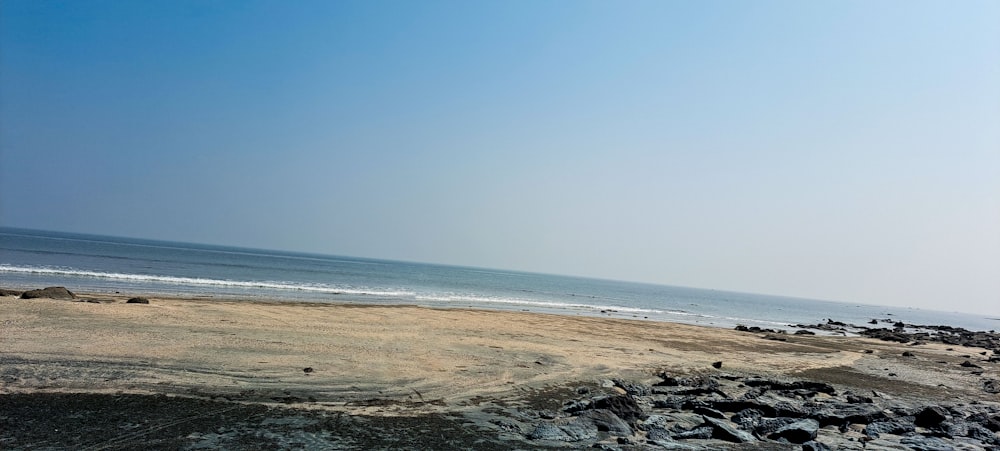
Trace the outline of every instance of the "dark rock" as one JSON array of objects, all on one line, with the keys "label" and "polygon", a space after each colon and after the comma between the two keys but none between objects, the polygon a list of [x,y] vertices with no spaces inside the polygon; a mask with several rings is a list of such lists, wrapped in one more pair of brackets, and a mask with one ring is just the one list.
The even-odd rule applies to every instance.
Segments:
[{"label": "dark rock", "polygon": [[629,437],[617,437],[616,441],[617,441],[618,444],[627,445],[632,445],[636,444],[634,440]]},{"label": "dark rock", "polygon": [[12,296],[17,297],[22,295],[24,293],[21,291],[5,289],[0,289],[0,296],[6,297],[7,296]]},{"label": "dark rock", "polygon": [[[593,420],[587,417],[576,417],[565,423],[555,425],[563,434],[567,438],[556,438],[555,440],[571,442],[576,442],[594,439],[598,437],[598,429]],[[558,437],[558,433],[552,433],[553,436]]]},{"label": "dark rock", "polygon": [[811,331],[803,329],[799,329],[801,330],[798,330],[793,334],[798,335],[815,335],[815,333]]},{"label": "dark rock", "polygon": [[878,325],[878,321],[875,319],[873,319],[868,322],[868,324]]},{"label": "dark rock", "polygon": [[576,389],[576,393],[580,395],[582,395],[589,394],[591,390],[590,389],[590,388],[585,386],[581,386]]},{"label": "dark rock", "polygon": [[559,427],[549,423],[541,423],[536,426],[534,430],[527,435],[527,438],[531,440],[571,441],[572,439]]},{"label": "dark rock", "polygon": [[966,360],[960,364],[960,366],[968,368],[982,368],[968,360]]},{"label": "dark rock", "polygon": [[629,424],[609,410],[601,409],[588,411],[583,413],[580,417],[590,419],[596,427],[598,431],[604,431],[615,436],[629,436],[633,435],[633,431]]},{"label": "dark rock", "polygon": [[46,288],[27,291],[21,294],[20,299],[27,299],[44,298],[53,299],[76,299],[75,295],[67,289],[63,287],[48,287]]},{"label": "dark rock", "polygon": [[908,351],[906,351],[902,353],[902,356],[907,357],[915,357],[915,356],[912,352]]},{"label": "dark rock", "polygon": [[740,412],[747,409],[754,409],[760,411],[763,416],[770,417],[778,416],[778,409],[767,403],[755,400],[719,400],[708,402],[712,407],[723,412]]},{"label": "dark rock", "polygon": [[759,333],[783,333],[780,331],[768,328],[761,328],[757,326],[753,326],[749,327],[742,325],[737,325],[735,330],[744,332]]},{"label": "dark rock", "polygon": [[131,304],[149,304],[149,300],[147,298],[143,297],[134,297],[127,300],[126,303]]},{"label": "dark rock", "polygon": [[996,394],[1000,393],[1000,381],[993,379],[984,379],[982,385],[983,383],[983,390],[987,392],[987,393]]},{"label": "dark rock", "polygon": [[914,422],[917,426],[930,428],[937,426],[947,419],[947,411],[945,408],[938,406],[927,406],[917,414]]},{"label": "dark rock", "polygon": [[592,405],[594,409],[605,409],[632,425],[638,420],[646,417],[646,416],[633,397],[625,395],[607,396],[594,399]]},{"label": "dark rock", "polygon": [[749,433],[741,430],[725,420],[708,417],[703,417],[706,423],[712,426],[713,430],[712,438],[738,443],[743,443],[756,441],[755,437]]},{"label": "dark rock", "polygon": [[675,434],[672,437],[675,439],[709,439],[713,437],[714,428],[710,426],[703,426],[691,430]]},{"label": "dark rock", "polygon": [[1000,432],[1000,415],[998,415],[990,418],[983,423],[986,428],[993,432]]},{"label": "dark rock", "polygon": [[726,415],[722,412],[713,408],[704,406],[698,406],[693,409],[694,413],[705,416],[720,419],[725,419]]},{"label": "dark rock", "polygon": [[766,436],[789,424],[791,424],[799,420],[798,418],[782,417],[775,418],[761,418],[756,427],[754,427],[753,432],[762,437]]},{"label": "dark rock", "polygon": [[952,421],[947,421],[943,422],[939,425],[940,429],[944,431],[947,436],[954,437],[963,437],[969,435],[969,424],[961,420],[956,420]]},{"label": "dark rock", "polygon": [[593,407],[593,401],[589,399],[584,400],[571,400],[566,402],[563,406],[563,411],[570,413],[574,413],[594,408]]},{"label": "dark rock", "polygon": [[634,383],[618,379],[613,379],[614,386],[624,389],[626,393],[632,396],[649,396],[652,392],[650,387],[642,384]]},{"label": "dark rock", "polygon": [[764,415],[759,409],[749,408],[740,411],[733,415],[730,420],[744,430],[753,431],[759,424]]},{"label": "dark rock", "polygon": [[303,367],[303,372],[308,374],[314,372],[314,369],[311,367],[305,367],[304,369]]},{"label": "dark rock", "polygon": [[802,451],[831,451],[831,448],[825,444],[815,441],[810,441],[802,444]]},{"label": "dark rock", "polygon": [[905,446],[912,450],[919,451],[950,451],[955,449],[954,443],[950,441],[935,437],[929,437],[916,434],[903,437],[899,443]]},{"label": "dark rock", "polygon": [[901,435],[915,431],[912,417],[909,418],[896,418],[888,420],[882,420],[873,422],[867,425],[863,431],[868,437],[877,438],[882,434],[888,434]]},{"label": "dark rock", "polygon": [[883,328],[879,328],[875,329],[867,329],[860,332],[861,335],[866,337],[878,339],[885,341],[890,341],[902,343],[907,343],[911,340],[906,334],[899,332]]},{"label": "dark rock", "polygon": [[881,409],[871,404],[837,404],[824,407],[818,411],[811,413],[810,417],[819,421],[821,426],[826,426],[830,425],[839,426],[852,423],[861,424],[866,424],[887,418],[886,413]]},{"label": "dark rock", "polygon": [[721,368],[723,363],[724,362],[718,361],[713,363],[712,362],[712,366],[717,369]]},{"label": "dark rock", "polygon": [[970,424],[968,427],[968,432],[967,437],[977,440],[985,444],[994,445],[1000,445],[1000,436],[979,424]]},{"label": "dark rock", "polygon": [[813,440],[817,437],[819,426],[819,422],[812,419],[803,419],[783,426],[772,433],[768,437],[776,440],[781,439],[785,439],[793,443],[801,444]]},{"label": "dark rock", "polygon": [[869,404],[874,402],[872,398],[867,396],[860,395],[852,393],[848,393],[844,396],[847,402],[853,404]]},{"label": "dark rock", "polygon": [[682,382],[676,378],[671,376],[665,372],[660,372],[657,376],[663,380],[653,385],[656,386],[679,386]]},{"label": "dark rock", "polygon": [[670,433],[667,429],[657,427],[649,430],[646,435],[647,440],[655,442],[663,441],[672,442],[673,438]]},{"label": "dark rock", "polygon": [[780,390],[784,391],[795,390],[805,390],[825,393],[833,395],[836,391],[834,387],[826,383],[809,381],[800,381],[786,382],[760,378],[747,378],[744,382],[745,385],[753,387],[763,387],[772,390]]},{"label": "dark rock", "polygon": [[763,338],[768,340],[777,341],[783,341],[781,342],[787,341],[787,338],[782,336],[778,334],[766,334],[766,335],[761,338]]}]

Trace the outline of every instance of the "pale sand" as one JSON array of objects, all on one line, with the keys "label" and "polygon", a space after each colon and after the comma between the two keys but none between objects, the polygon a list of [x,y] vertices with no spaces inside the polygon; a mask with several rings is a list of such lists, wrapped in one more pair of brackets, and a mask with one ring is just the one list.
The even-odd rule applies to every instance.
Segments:
[{"label": "pale sand", "polygon": [[[410,413],[474,404],[476,400],[515,398],[524,392],[573,383],[595,383],[612,377],[655,383],[657,372],[686,373],[724,372],[797,377],[926,398],[982,398],[979,379],[956,364],[975,350],[932,344],[915,347],[853,337],[787,336],[787,343],[762,339],[760,334],[670,323],[501,311],[240,301],[151,299],[151,304],[93,303],[52,300],[25,300],[0,297],[0,393],[83,392],[163,393],[270,402],[286,397],[312,408],[362,410],[368,413]],[[371,403],[374,399],[422,401],[407,403]],[[914,351],[916,358],[900,358],[902,350]],[[715,361],[724,362],[721,371],[711,367]]]}]

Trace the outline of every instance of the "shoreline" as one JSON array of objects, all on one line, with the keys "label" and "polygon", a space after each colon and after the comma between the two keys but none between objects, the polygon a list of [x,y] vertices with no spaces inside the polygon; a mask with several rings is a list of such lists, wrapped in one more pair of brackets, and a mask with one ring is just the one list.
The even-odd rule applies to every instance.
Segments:
[{"label": "shoreline", "polygon": [[[97,302],[0,297],[3,327],[0,331],[0,395],[3,399],[62,400],[91,396],[118,397],[168,397],[176,402],[232,404],[248,409],[291,409],[313,419],[337,414],[367,421],[407,418],[463,419],[479,438],[498,445],[563,446],[567,443],[529,440],[530,430],[508,436],[495,421],[514,421],[521,410],[557,411],[586,387],[589,393],[617,393],[613,380],[652,386],[663,372],[684,377],[800,379],[835,385],[840,392],[880,393],[891,399],[910,404],[955,402],[1000,405],[998,394],[984,391],[984,381],[1000,379],[1000,363],[989,361],[995,350],[956,347],[941,343],[915,345],[858,337],[783,334],[778,341],[768,334],[675,323],[529,312],[409,306],[149,297],[149,304],[125,304],[126,296],[97,295]],[[0,445],[18,449],[5,435]],[[633,441],[646,436],[636,430]],[[172,445],[188,439],[173,437]]]},{"label": "shoreline", "polygon": [[[902,321],[919,328],[946,327],[993,333],[1000,329],[1000,317],[967,313],[913,309],[908,316],[905,310],[877,313],[873,311],[866,315],[826,313],[807,320],[746,318],[676,310],[668,310],[611,305],[569,304],[536,301],[514,302],[500,302],[468,300],[462,302],[419,299],[406,299],[368,294],[339,293],[330,297],[317,298],[289,296],[273,293],[263,295],[216,292],[200,294],[177,292],[145,291],[128,288],[78,292],[81,298],[95,301],[125,298],[125,293],[141,293],[162,299],[185,300],[210,300],[221,302],[299,304],[398,306],[410,306],[437,309],[467,309],[506,312],[525,312],[583,317],[620,319],[682,324],[727,329],[743,326],[765,330],[780,330],[792,332],[805,327],[821,335],[845,334],[854,337],[873,320],[891,323]],[[835,304],[846,312],[859,307],[871,308],[900,309],[895,307],[867,305],[803,299],[804,302]],[[822,326],[823,322],[842,323],[836,320],[847,320],[850,327],[835,330]],[[928,312],[947,316],[929,321]],[[33,288],[21,286],[9,291],[19,293]]]}]

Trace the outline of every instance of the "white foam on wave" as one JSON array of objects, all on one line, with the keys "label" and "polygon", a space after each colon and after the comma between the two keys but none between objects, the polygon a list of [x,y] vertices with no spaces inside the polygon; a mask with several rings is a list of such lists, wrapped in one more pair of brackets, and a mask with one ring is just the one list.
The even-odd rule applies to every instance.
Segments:
[{"label": "white foam on wave", "polygon": [[430,301],[435,302],[458,303],[501,304],[530,306],[559,309],[577,309],[594,310],[615,311],[625,313],[638,313],[655,314],[674,313],[660,310],[632,307],[605,305],[596,305],[577,303],[572,303],[514,298],[467,295],[417,295],[416,300],[421,301]]},{"label": "white foam on wave", "polygon": [[157,283],[175,285],[227,287],[245,289],[270,289],[275,290],[300,291],[334,294],[367,295],[398,297],[413,296],[413,292],[398,290],[373,290],[351,287],[344,287],[322,284],[301,284],[271,281],[248,281],[153,275],[120,273],[81,270],[72,268],[20,266],[13,266],[5,264],[0,264],[0,272],[28,274],[96,278],[141,283]]}]

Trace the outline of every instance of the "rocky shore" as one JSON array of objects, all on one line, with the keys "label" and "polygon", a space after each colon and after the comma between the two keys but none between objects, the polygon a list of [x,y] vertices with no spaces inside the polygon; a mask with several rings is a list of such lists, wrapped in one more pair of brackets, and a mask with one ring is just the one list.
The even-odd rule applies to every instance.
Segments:
[{"label": "rocky shore", "polygon": [[798,326],[794,332],[742,327],[729,330],[661,323],[525,313],[407,307],[377,307],[150,298],[130,295],[87,295],[52,286],[42,290],[0,292],[0,320],[0,449],[486,449],[564,449],[655,450],[659,449],[888,450],[1000,450],[1000,354],[996,333],[877,320],[862,327],[836,322]]},{"label": "rocky shore", "polygon": [[[605,449],[797,449],[808,450],[915,449],[919,450],[996,449],[1000,444],[1000,403],[980,402],[929,403],[904,399],[875,391],[842,390],[823,382],[718,373],[680,377],[661,372],[661,382],[650,385],[611,379],[602,385],[611,392],[568,400],[558,411],[524,411],[501,424],[508,435],[551,446],[566,443]],[[591,389],[581,386],[579,393],[586,395]]]}]

